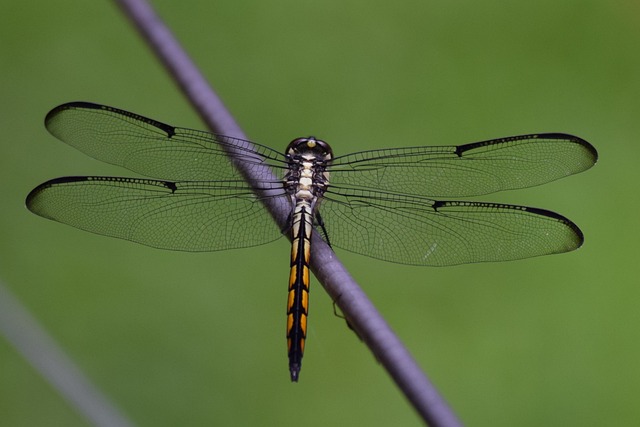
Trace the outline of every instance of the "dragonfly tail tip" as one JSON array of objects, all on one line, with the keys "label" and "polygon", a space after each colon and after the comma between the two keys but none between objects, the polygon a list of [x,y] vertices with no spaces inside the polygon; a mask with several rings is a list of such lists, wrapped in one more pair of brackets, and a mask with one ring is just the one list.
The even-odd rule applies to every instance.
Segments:
[{"label": "dragonfly tail tip", "polygon": [[291,381],[294,382],[298,382],[299,373],[300,371],[300,366],[297,364],[295,364],[290,366],[290,371]]}]

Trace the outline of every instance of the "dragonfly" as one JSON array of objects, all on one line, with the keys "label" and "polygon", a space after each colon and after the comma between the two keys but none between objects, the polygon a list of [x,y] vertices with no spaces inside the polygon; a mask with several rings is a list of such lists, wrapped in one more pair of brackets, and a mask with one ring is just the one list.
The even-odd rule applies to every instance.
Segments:
[{"label": "dragonfly", "polygon": [[[33,213],[80,229],[164,249],[182,251],[214,251],[263,245],[287,234],[291,241],[286,330],[290,379],[298,382],[306,339],[309,307],[311,232],[317,232],[331,246],[388,262],[422,266],[445,266],[469,263],[513,260],[576,250],[585,240],[579,227],[562,215],[549,210],[518,205],[468,200],[463,198],[538,185],[584,171],[597,163],[598,152],[588,141],[569,134],[547,133],[520,135],[460,145],[377,149],[336,156],[327,142],[313,137],[295,138],[283,152],[242,139],[173,126],[117,108],[85,102],[71,102],[52,109],[45,118],[45,126],[52,135],[93,158],[128,169],[145,177],[69,176],[48,180],[31,191],[25,203]],[[267,204],[289,212],[286,227],[278,227],[267,210]],[[253,173],[252,183],[244,179],[246,169]]]}]

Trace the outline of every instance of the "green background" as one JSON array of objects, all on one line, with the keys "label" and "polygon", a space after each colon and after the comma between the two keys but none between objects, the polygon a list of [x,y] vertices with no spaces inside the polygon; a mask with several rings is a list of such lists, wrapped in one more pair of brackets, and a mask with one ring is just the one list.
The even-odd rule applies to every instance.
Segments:
[{"label": "green background", "polygon": [[[156,8],[218,91],[249,136],[261,144],[282,148],[294,137],[312,134],[329,141],[337,154],[372,148],[456,144],[529,132],[562,131],[582,136],[599,149],[600,161],[591,171],[540,187],[493,195],[482,199],[531,205],[556,210],[574,221],[585,231],[585,246],[574,253],[512,262],[433,268],[398,266],[339,251],[341,258],[463,421],[473,426],[604,425],[637,425],[640,419],[640,308],[638,225],[640,161],[640,4],[636,1],[323,1],[225,1],[209,2],[157,0]],[[0,276],[92,380],[140,426],[205,425],[420,425],[420,420],[366,348],[333,312],[331,302],[317,282],[313,282],[308,343],[300,384],[289,383],[284,336],[288,249],[286,240],[252,249],[200,254],[166,252],[83,232],[32,215],[23,207],[26,194],[39,183],[56,176],[92,174],[132,175],[87,157],[47,135],[42,120],[49,109],[67,101],[84,100],[112,105],[177,125],[203,128],[197,116],[113,3],[76,0],[44,2],[4,1],[0,5],[0,195]],[[4,340],[0,340],[0,426],[85,425],[84,421]]]}]

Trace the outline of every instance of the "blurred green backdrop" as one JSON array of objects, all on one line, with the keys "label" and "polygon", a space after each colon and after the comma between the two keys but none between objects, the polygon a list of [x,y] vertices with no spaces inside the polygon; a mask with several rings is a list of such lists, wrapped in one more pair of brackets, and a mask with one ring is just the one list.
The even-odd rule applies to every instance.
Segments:
[{"label": "blurred green backdrop", "polygon": [[[640,419],[640,361],[638,227],[640,160],[640,4],[636,0],[440,2],[436,1],[373,2],[357,1],[224,1],[210,2],[157,0],[154,4],[254,141],[281,148],[294,136],[314,134],[331,142],[336,153],[391,146],[456,144],[522,133],[552,131],[572,132],[592,142],[600,152],[600,163],[591,171],[547,185],[483,198],[550,208],[572,218],[586,234],[585,247],[574,253],[512,262],[433,269],[393,265],[338,251],[343,260],[465,423],[476,426],[601,425],[636,425]],[[0,5],[0,95],[1,151],[0,276],[99,387],[138,424],[143,426],[206,425],[420,425],[419,419],[372,356],[332,311],[331,302],[318,284],[313,283],[309,339],[300,384],[289,383],[284,336],[288,250],[286,241],[246,250],[201,254],[165,252],[86,233],[36,217],[23,208],[25,195],[41,181],[64,175],[132,173],[92,160],[49,136],[42,125],[47,110],[66,101],[83,100],[112,105],[177,125],[203,128],[198,118],[113,3],[75,0],[48,2],[4,1]],[[0,426],[86,425],[4,340],[0,340]]]}]

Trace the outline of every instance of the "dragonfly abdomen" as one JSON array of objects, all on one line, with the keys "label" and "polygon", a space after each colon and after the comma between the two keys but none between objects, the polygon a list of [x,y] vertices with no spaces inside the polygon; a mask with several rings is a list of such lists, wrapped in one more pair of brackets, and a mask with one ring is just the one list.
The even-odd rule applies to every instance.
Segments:
[{"label": "dragonfly abdomen", "polygon": [[310,274],[309,276],[310,242],[313,218],[311,204],[306,200],[302,199],[297,202],[292,221],[292,239],[288,301],[287,306],[287,338],[290,374],[292,382],[297,382],[303,356],[306,337],[308,310]]}]

